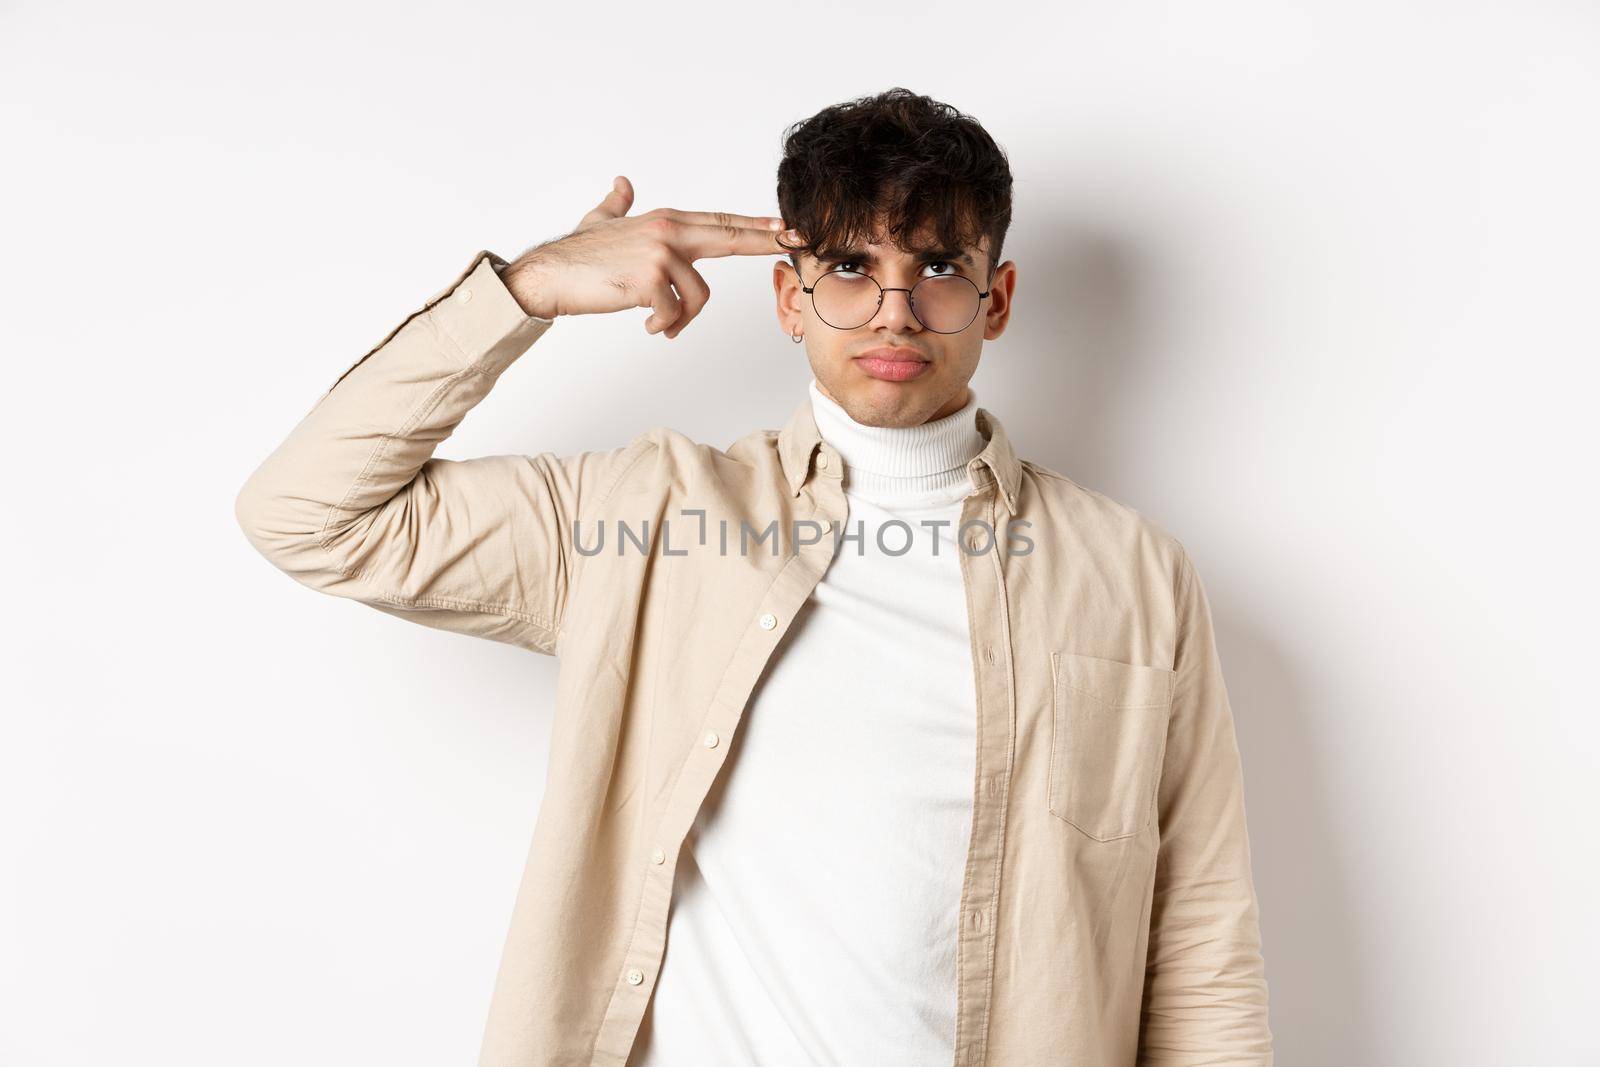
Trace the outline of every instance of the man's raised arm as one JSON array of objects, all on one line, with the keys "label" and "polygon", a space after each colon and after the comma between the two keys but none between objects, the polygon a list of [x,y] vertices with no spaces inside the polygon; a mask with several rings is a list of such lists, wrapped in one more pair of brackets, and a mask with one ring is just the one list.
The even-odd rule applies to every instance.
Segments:
[{"label": "man's raised arm", "polygon": [[703,308],[711,292],[691,262],[705,256],[782,254],[780,219],[660,208],[631,218],[632,186],[622,176],[572,233],[529,250],[511,264],[487,251],[344,372],[236,494],[235,514],[249,541],[276,566],[307,586],[421,623],[554,654],[570,592],[574,527],[628,469],[655,448],[648,432],[615,449],[571,455],[496,455],[457,461],[433,458],[433,453],[514,361],[561,316],[651,307],[645,330],[674,338]]},{"label": "man's raised arm", "polygon": [[309,587],[428,625],[553,653],[564,605],[573,516],[630,446],[569,457],[498,455],[459,461],[431,458],[435,449],[490,390],[501,373],[551,326],[553,319],[529,315],[514,299],[496,270],[507,262],[483,250],[466,270],[345,371],[271,455],[255,470],[236,497],[236,516],[248,539],[274,565]]}]

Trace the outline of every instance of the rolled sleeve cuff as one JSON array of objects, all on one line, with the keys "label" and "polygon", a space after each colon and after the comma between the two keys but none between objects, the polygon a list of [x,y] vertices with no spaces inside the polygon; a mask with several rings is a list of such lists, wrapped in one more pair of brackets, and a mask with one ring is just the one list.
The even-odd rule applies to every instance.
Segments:
[{"label": "rolled sleeve cuff", "polygon": [[498,375],[552,325],[553,319],[528,315],[512,295],[499,274],[509,263],[491,251],[480,250],[466,269],[429,301],[427,312],[440,334],[452,344],[464,364],[491,375]]}]

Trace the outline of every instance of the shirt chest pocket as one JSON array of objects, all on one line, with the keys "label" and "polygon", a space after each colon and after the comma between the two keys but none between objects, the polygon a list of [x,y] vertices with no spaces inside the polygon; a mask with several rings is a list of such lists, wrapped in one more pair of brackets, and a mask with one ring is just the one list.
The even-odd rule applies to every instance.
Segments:
[{"label": "shirt chest pocket", "polygon": [[1174,671],[1059,651],[1052,652],[1053,704],[1048,797],[1049,811],[1094,840],[1107,841],[1136,834],[1151,826],[1171,704]]}]

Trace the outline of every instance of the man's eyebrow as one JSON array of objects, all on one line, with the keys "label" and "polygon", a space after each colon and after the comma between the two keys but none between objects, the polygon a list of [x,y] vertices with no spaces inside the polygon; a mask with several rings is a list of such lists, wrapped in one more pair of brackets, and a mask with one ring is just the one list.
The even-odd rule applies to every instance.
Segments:
[{"label": "man's eyebrow", "polygon": [[[972,257],[964,251],[952,249],[943,250],[931,249],[917,253],[919,259],[924,262],[939,260],[958,262],[975,269],[975,263]],[[877,265],[879,259],[861,250],[847,249],[836,253],[817,257],[819,262],[832,263],[851,261]]]}]

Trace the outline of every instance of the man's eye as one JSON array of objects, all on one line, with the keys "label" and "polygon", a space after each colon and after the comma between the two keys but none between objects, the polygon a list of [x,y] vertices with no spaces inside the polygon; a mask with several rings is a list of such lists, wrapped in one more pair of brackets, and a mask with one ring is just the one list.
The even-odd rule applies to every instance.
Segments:
[{"label": "man's eye", "polygon": [[[864,265],[857,261],[839,261],[830,268],[830,272],[857,273],[866,273],[860,268]],[[925,267],[944,267],[949,269],[934,276],[944,276],[958,271],[957,265],[949,261],[930,261]]]}]

